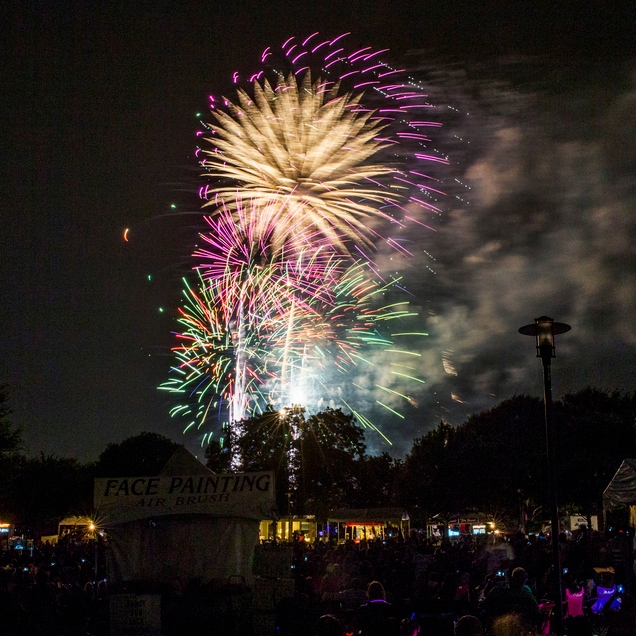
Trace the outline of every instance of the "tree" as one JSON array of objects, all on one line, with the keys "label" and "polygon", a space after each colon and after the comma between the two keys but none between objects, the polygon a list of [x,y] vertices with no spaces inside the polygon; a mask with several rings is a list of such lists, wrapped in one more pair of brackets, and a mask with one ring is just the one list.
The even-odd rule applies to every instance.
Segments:
[{"label": "tree", "polygon": [[11,411],[9,404],[9,385],[0,385],[0,517],[4,519],[16,520],[12,492],[19,479],[19,470],[22,458],[19,452],[23,450],[21,431],[18,427],[13,426],[9,418]]},{"label": "tree", "polygon": [[538,398],[529,396],[515,396],[500,403],[494,408],[472,416],[457,429],[453,444],[454,466],[454,487],[462,490],[460,505],[464,507],[468,506],[486,512],[499,513],[504,510],[509,512],[510,521],[516,526],[520,520],[521,506],[547,505],[546,443],[542,401]]},{"label": "tree", "polygon": [[558,443],[557,452],[559,503],[574,513],[589,517],[602,514],[602,494],[624,458],[636,457],[636,393],[607,392],[591,388],[573,394],[567,395],[555,405],[555,419]]},{"label": "tree", "polygon": [[181,445],[160,434],[148,432],[143,432],[138,435],[128,438],[120,443],[110,443],[101,454],[95,466],[95,476],[100,477],[129,477],[157,475],[173,454]]},{"label": "tree", "polygon": [[[455,429],[445,422],[423,437],[415,440],[411,452],[405,460],[401,491],[409,509],[417,506],[431,514],[446,515],[474,511],[500,515],[511,529],[524,524],[530,515],[541,517],[541,510],[547,510],[548,490],[545,425],[543,401],[535,396],[513,396],[490,409],[474,415]],[[557,488],[561,510],[589,516],[602,513],[602,494],[624,458],[636,456],[636,394],[611,393],[589,388],[554,402],[553,414],[556,434]]]},{"label": "tree", "polygon": [[306,417],[304,409],[290,408],[279,412],[270,408],[264,414],[242,421],[243,435],[233,442],[242,458],[242,469],[247,471],[270,470],[275,472],[277,503],[281,511],[287,511],[290,502],[295,513],[313,512],[320,516],[326,513],[328,508],[346,504],[359,479],[356,469],[361,459],[365,455],[364,432],[352,415],[345,414],[340,410],[331,409]]},{"label": "tree", "polygon": [[301,428],[299,439],[300,444],[301,476],[300,485],[302,489],[299,499],[302,506],[315,512],[319,519],[326,519],[329,509],[340,507],[351,503],[361,484],[361,470],[366,451],[364,440],[364,431],[357,423],[353,415],[344,413],[339,409],[328,409],[309,417]]},{"label": "tree", "polygon": [[57,524],[61,518],[71,515],[86,515],[92,510],[93,488],[92,466],[83,465],[74,458],[62,458],[52,455],[46,456],[42,453],[38,458],[21,458],[18,472],[19,478],[15,480],[11,492],[12,508],[21,525],[28,528],[34,536],[57,532]]},{"label": "tree", "polygon": [[14,427],[8,418],[12,412],[9,406],[9,387],[6,385],[0,385],[0,457],[3,458],[23,450],[21,431],[18,427]]},{"label": "tree", "polygon": [[432,514],[439,514],[445,519],[463,512],[476,511],[499,516],[505,510],[508,523],[514,527],[518,526],[523,502],[532,507],[536,501],[544,501],[547,487],[545,476],[545,436],[541,400],[526,396],[515,396],[488,410],[470,417],[466,422],[455,429],[445,422],[422,438],[415,440],[412,450],[405,460],[405,475],[406,497],[409,507],[416,505]]},{"label": "tree", "polygon": [[418,507],[430,515],[435,514],[447,507],[450,513],[455,507],[455,503],[447,489],[447,480],[452,471],[448,446],[454,438],[455,430],[451,425],[442,420],[436,429],[419,438],[415,439],[410,453],[406,456],[401,484],[402,497],[408,507]]},{"label": "tree", "polygon": [[385,452],[379,456],[369,455],[362,457],[356,466],[357,480],[357,490],[353,495],[353,499],[350,503],[352,507],[361,508],[391,507],[403,503],[399,489],[399,478],[402,472],[404,464],[401,460],[392,457]]},{"label": "tree", "polygon": [[211,440],[205,450],[206,466],[216,473],[230,472],[231,459],[229,447],[215,440]]}]

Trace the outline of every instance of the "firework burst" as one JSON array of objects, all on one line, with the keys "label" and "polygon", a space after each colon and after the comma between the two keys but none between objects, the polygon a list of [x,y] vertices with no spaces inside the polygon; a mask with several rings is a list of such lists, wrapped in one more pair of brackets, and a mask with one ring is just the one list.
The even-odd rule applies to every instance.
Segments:
[{"label": "firework burst", "polygon": [[[337,395],[336,387],[342,384],[343,375],[358,371],[370,372],[375,365],[369,358],[381,350],[399,358],[393,337],[382,335],[392,321],[403,321],[414,315],[405,302],[383,307],[381,296],[394,285],[381,284],[372,279],[366,263],[357,261],[342,272],[342,260],[332,259],[330,268],[318,268],[326,277],[321,285],[314,278],[316,269],[306,269],[309,280],[296,279],[294,288],[288,284],[287,273],[279,275],[270,271],[263,274],[268,292],[260,297],[261,312],[251,314],[245,311],[242,323],[233,319],[226,321],[227,304],[212,293],[208,283],[202,276],[196,289],[186,284],[180,322],[181,327],[174,350],[177,362],[172,369],[172,378],[160,387],[179,396],[179,403],[172,410],[172,415],[186,418],[186,430],[193,427],[208,434],[222,421],[237,422],[244,417],[263,412],[269,404],[278,408],[296,403],[315,402],[319,394]],[[393,392],[413,404],[413,399],[404,394]],[[375,428],[368,419],[359,418],[364,425]],[[265,306],[270,300],[275,306]]]},{"label": "firework burst", "polygon": [[[212,99],[214,121],[201,135],[211,145],[196,150],[211,182],[201,189],[209,229],[201,234],[202,246],[194,253],[199,280],[196,288],[186,286],[172,378],[160,388],[178,394],[180,401],[171,414],[187,417],[186,429],[195,426],[210,435],[211,422],[235,423],[240,434],[240,420],[268,408],[306,402],[292,392],[312,385],[317,393],[342,395],[342,376],[374,365],[371,351],[399,357],[412,353],[397,348],[385,325],[412,315],[406,302],[383,306],[382,296],[399,288],[397,279],[386,281],[368,256],[381,240],[408,257],[404,244],[382,231],[394,223],[401,227],[408,219],[426,226],[419,213],[438,214],[436,179],[419,166],[446,163],[446,158],[432,147],[422,128],[438,125],[421,116],[422,110],[430,107],[420,90],[401,78],[402,72],[378,60],[382,52],[367,48],[346,52],[341,37],[320,42],[316,33],[302,42],[286,41],[277,53],[266,49],[262,61],[268,66],[256,74],[218,109]],[[403,389],[377,384],[373,386],[391,397],[379,405],[395,413],[391,400],[402,399],[413,405],[415,401]],[[419,383],[410,366],[396,362],[396,378]],[[375,428],[371,422],[342,399],[363,425]],[[410,168],[404,168],[404,153],[410,154]]]},{"label": "firework burst", "polygon": [[[275,250],[294,236],[305,242],[307,232],[325,237],[334,249],[344,254],[372,246],[384,236],[379,227],[391,223],[402,225],[407,221],[420,222],[418,210],[434,214],[441,212],[435,203],[442,194],[432,173],[437,165],[447,163],[447,157],[437,150],[422,129],[440,126],[421,114],[431,108],[419,86],[400,71],[379,60],[383,51],[373,51],[370,47],[346,51],[345,36],[321,41],[316,33],[302,42],[290,38],[276,51],[268,48],[261,57],[267,68],[251,75],[244,86],[238,85],[236,99],[215,100],[211,95],[211,108],[217,123],[206,124],[202,136],[211,145],[196,151],[211,183],[200,190],[207,206],[218,207],[221,200],[234,211],[237,199],[254,198],[257,209],[273,202],[282,209],[272,238]],[[393,241],[392,248],[402,249]],[[235,74],[236,84],[242,80]]]},{"label": "firework burst", "polygon": [[254,81],[253,99],[243,89],[238,89],[238,105],[227,101],[229,112],[214,111],[218,124],[211,126],[213,150],[207,152],[206,166],[208,174],[233,185],[215,187],[215,192],[227,207],[235,208],[237,196],[250,199],[258,206],[264,208],[274,203],[285,208],[287,214],[281,215],[272,237],[275,249],[296,235],[304,242],[306,235],[317,231],[341,251],[345,250],[344,241],[371,243],[368,219],[386,217],[377,206],[398,200],[397,196],[376,185],[377,180],[393,172],[391,167],[369,160],[385,146],[379,138],[381,122],[370,120],[371,113],[362,108],[357,98],[349,94],[338,95],[339,86],[317,80],[313,85],[308,71],[299,86],[294,76],[281,77],[273,88],[266,79],[262,86]]}]

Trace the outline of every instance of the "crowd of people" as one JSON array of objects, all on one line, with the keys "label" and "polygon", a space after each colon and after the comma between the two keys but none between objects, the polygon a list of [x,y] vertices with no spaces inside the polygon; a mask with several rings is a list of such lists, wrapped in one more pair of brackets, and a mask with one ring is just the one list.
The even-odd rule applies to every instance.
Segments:
[{"label": "crowd of people", "polygon": [[101,567],[96,577],[95,566],[96,547],[94,541],[76,541],[69,537],[55,546],[48,543],[26,548],[5,550],[1,553],[0,582],[0,636],[40,635],[45,636],[85,636],[89,634],[107,634],[98,626],[108,624],[108,595],[107,584]]},{"label": "crowd of people", "polygon": [[[466,534],[455,541],[435,541],[418,532],[382,540],[339,543],[335,541],[294,542],[290,578],[294,578],[294,593],[276,598],[271,611],[271,629],[280,636],[399,636],[472,636],[491,634],[498,636],[548,632],[550,611],[557,597],[550,539],[540,535],[526,535],[475,537]],[[54,546],[48,544],[21,550],[3,550],[0,571],[0,636],[40,635],[45,636],[99,636],[108,634],[109,590],[95,543],[68,539]],[[636,616],[633,538],[627,533],[603,534],[583,529],[560,540],[565,626],[571,636],[590,636],[601,625],[610,636],[636,635]],[[219,605],[218,589],[200,581],[191,581],[181,590],[162,590],[162,634],[264,634],[249,611],[237,621],[237,601]],[[603,582],[593,580],[602,567],[620,586],[602,608],[594,607],[595,588]],[[281,549],[274,544],[266,549]]]},{"label": "crowd of people", "polygon": [[[413,531],[408,537],[382,541],[309,546],[298,544],[293,554],[297,596],[294,608],[300,625],[292,623],[289,634],[310,633],[312,621],[318,633],[374,635],[379,634],[441,634],[520,634],[548,632],[557,592],[557,581],[552,568],[552,545],[548,536],[536,535],[493,536],[482,538],[466,535],[455,541],[434,542]],[[636,634],[636,615],[634,608],[633,538],[627,533],[602,534],[583,529],[560,539],[565,626],[570,634],[590,634],[601,625],[612,634]],[[592,612],[597,586],[597,571],[604,568],[618,584],[616,595],[602,611]],[[379,603],[385,613],[390,610],[390,621],[365,619],[370,604]],[[322,631],[322,616],[328,616],[332,631]],[[378,599],[378,585],[383,588],[383,599]]]}]

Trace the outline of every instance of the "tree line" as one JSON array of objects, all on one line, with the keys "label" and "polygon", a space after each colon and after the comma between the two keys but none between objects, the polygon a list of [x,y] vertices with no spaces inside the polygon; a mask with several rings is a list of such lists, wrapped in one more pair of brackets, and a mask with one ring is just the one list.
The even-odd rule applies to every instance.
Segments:
[{"label": "tree line", "polygon": [[[271,470],[276,473],[277,499],[280,514],[313,514],[324,520],[331,508],[403,507],[409,511],[413,524],[421,524],[435,514],[445,520],[474,511],[491,516],[512,530],[522,525],[525,529],[547,518],[548,484],[542,399],[525,395],[511,397],[491,409],[472,415],[456,428],[444,421],[415,441],[405,458],[368,454],[364,430],[351,415],[334,408],[308,415],[301,407],[267,412],[241,422],[241,435],[227,436],[223,445],[213,440],[206,449],[206,463],[214,472]],[[88,514],[92,509],[93,478],[156,475],[180,444],[148,431],[107,446],[96,462],[84,464],[75,459],[49,456],[26,457],[20,431],[11,424],[7,387],[0,387],[0,520],[12,519],[35,534],[50,532],[60,518],[69,514]],[[559,507],[563,514],[602,515],[602,493],[625,457],[636,457],[636,394],[588,388],[554,402]]]}]

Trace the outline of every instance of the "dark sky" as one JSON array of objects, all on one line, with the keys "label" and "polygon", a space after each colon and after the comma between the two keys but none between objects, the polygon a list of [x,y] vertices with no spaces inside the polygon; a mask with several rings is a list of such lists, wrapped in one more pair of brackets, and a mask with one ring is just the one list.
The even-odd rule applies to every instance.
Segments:
[{"label": "dark sky", "polygon": [[[618,2],[442,2],[391,0],[337,2],[217,1],[200,2],[14,2],[2,11],[2,179],[0,251],[0,383],[10,384],[14,423],[21,425],[30,452],[95,459],[107,444],[149,429],[194,446],[195,440],[181,437],[181,424],[169,419],[167,397],[156,390],[170,368],[171,329],[200,220],[196,192],[201,183],[194,154],[197,113],[205,108],[208,93],[229,91],[232,71],[256,68],[262,50],[292,35],[351,32],[356,41],[378,48],[390,47],[393,58],[411,66],[431,87],[430,95],[446,125],[439,142],[448,144],[456,177],[468,188],[465,202],[450,196],[437,234],[426,241],[426,251],[435,257],[435,275],[422,273],[429,257],[415,257],[406,274],[431,336],[423,348],[420,374],[428,381],[407,421],[385,423],[398,454],[443,417],[457,425],[472,413],[519,392],[540,393],[540,372],[530,343],[516,335],[516,329],[544,312],[573,325],[572,333],[561,338],[554,374],[557,393],[595,386],[633,390],[636,365],[636,255],[635,250],[636,86],[634,10]],[[131,228],[129,244],[121,239],[125,227]]]}]

